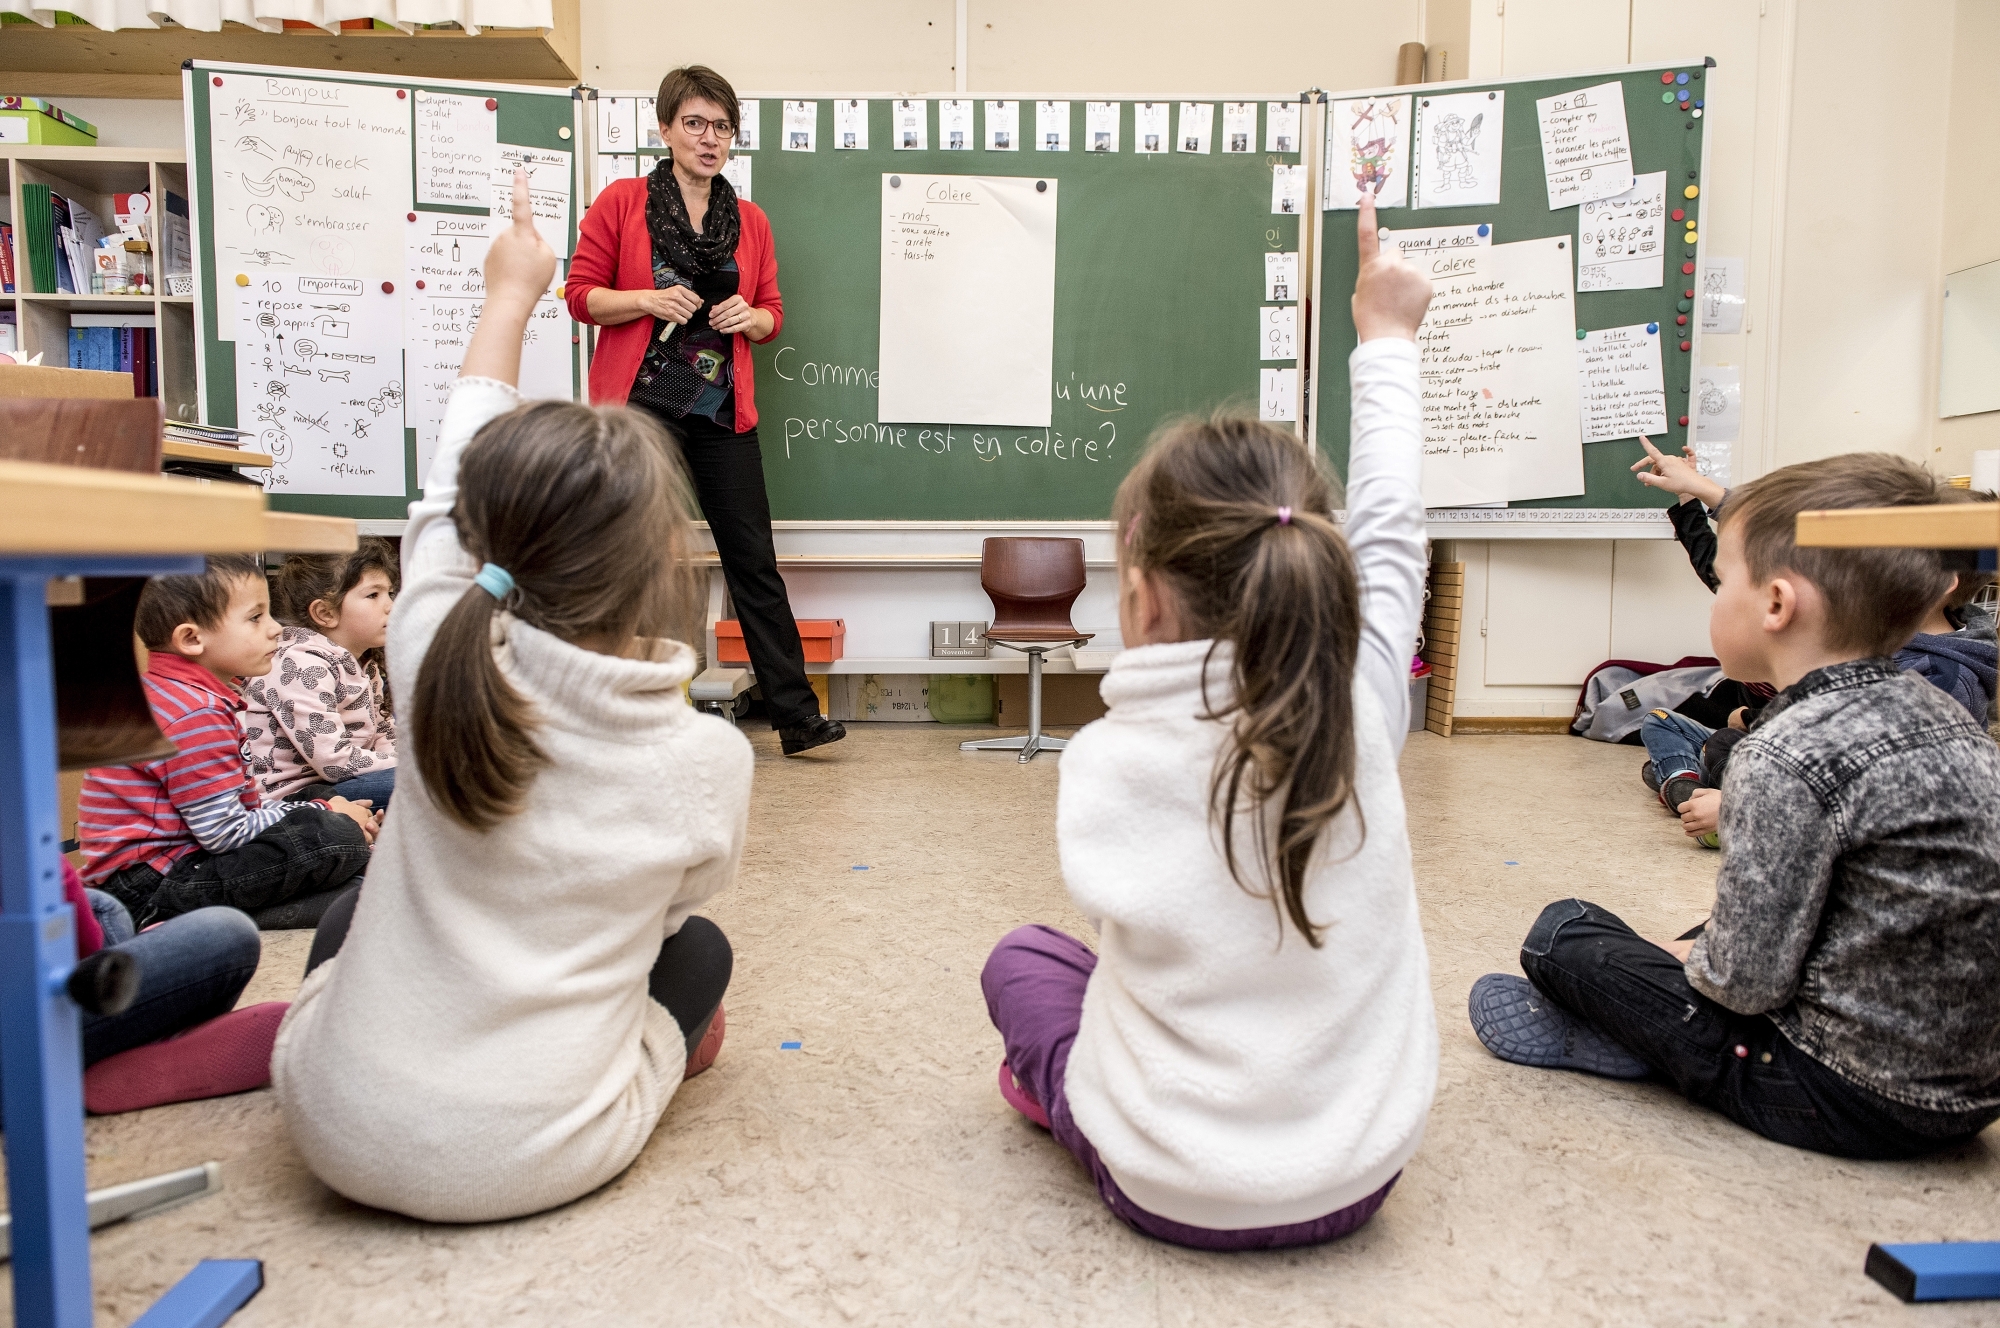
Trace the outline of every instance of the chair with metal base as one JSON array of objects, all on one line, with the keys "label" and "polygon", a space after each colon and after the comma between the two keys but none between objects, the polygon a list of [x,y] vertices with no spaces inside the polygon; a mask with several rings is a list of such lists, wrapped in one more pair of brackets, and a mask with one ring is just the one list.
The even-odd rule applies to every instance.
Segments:
[{"label": "chair with metal base", "polygon": [[1017,751],[1023,764],[1042,751],[1062,751],[1067,740],[1044,735],[1041,730],[1043,659],[1050,650],[1086,643],[1094,634],[1078,632],[1070,621],[1070,610],[1085,585],[1084,544],[1080,538],[993,537],[982,542],[981,584],[994,606],[994,619],[986,634],[990,643],[1027,654],[1029,666],[1029,732],[1021,736],[961,743],[961,751]]}]

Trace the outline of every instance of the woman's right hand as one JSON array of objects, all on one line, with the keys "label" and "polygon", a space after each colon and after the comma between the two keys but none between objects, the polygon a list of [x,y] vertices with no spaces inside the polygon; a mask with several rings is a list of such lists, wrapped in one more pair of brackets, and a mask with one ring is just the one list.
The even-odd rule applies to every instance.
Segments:
[{"label": "woman's right hand", "polygon": [[637,311],[667,322],[684,325],[691,321],[701,308],[701,298],[687,286],[675,285],[667,288],[628,292],[634,300]]}]

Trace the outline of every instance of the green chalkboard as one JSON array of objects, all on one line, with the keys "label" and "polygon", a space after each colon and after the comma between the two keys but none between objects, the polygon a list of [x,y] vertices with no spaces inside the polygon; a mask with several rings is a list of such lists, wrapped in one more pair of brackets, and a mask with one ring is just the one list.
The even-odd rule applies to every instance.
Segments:
[{"label": "green chalkboard", "polygon": [[[868,150],[833,148],[833,98],[819,96],[816,152],[780,151],[782,97],[763,94],[759,150],[750,153],[752,198],[772,220],[785,313],[782,334],[756,352],[756,402],[772,514],[779,519],[1090,519],[1108,517],[1113,493],[1151,432],[1170,417],[1229,405],[1255,411],[1260,379],[1258,354],[1266,252],[1297,252],[1300,217],[1273,213],[1273,167],[1298,164],[1300,155],[1265,153],[1266,100],[1257,100],[1257,128],[1249,153],[1134,152],[1134,102],[1120,103],[1119,152],[1085,152],[1086,99],[1070,100],[1071,151],[1032,151],[1036,103],[1018,107],[1024,151],[940,150],[938,102],[926,103],[928,151],[893,149],[890,101],[870,101]],[[1043,429],[881,423],[876,416],[883,175],[895,173],[1024,176],[1059,181],[1051,425]],[[1222,136],[1222,105],[1213,102],[1213,137]],[[983,103],[973,142],[985,142]]]},{"label": "green chalkboard", "polygon": [[[1535,101],[1611,81],[1622,84],[1635,175],[1666,172],[1666,208],[1681,210],[1686,221],[1664,221],[1663,285],[1654,289],[1577,292],[1575,305],[1580,329],[1596,329],[1644,323],[1660,324],[1668,426],[1664,450],[1678,451],[1687,440],[1694,369],[1699,357],[1698,303],[1685,293],[1698,288],[1700,243],[1685,245],[1684,231],[1706,212],[1706,193],[1688,199],[1685,190],[1705,187],[1706,67],[1700,61],[1596,73],[1487,83],[1469,82],[1379,90],[1379,95],[1445,95],[1505,89],[1503,160],[1500,202],[1490,206],[1383,209],[1380,224],[1395,229],[1491,224],[1495,243],[1578,234],[1578,206],[1549,209]],[[1345,361],[1356,340],[1348,300],[1357,272],[1356,211],[1326,210],[1319,263],[1320,352],[1312,419],[1316,441],[1344,474],[1351,406]],[[1671,496],[1638,484],[1629,467],[1645,453],[1636,438],[1583,445],[1585,494],[1512,503],[1510,507],[1662,508],[1672,503]],[[1330,100],[1377,94],[1331,93]]]},{"label": "green chalkboard", "polygon": [[[413,137],[416,93],[434,92],[491,100],[500,147],[530,148],[567,158],[567,185],[572,203],[564,253],[574,248],[576,217],[576,99],[571,90],[378,77],[338,77],[323,71],[195,62],[189,68],[190,182],[195,219],[197,332],[203,421],[232,427],[255,428],[239,420],[236,344],[223,338],[234,320],[220,317],[223,299],[234,299],[233,275],[218,263],[215,178],[216,146],[246,132],[235,113],[245,86],[276,80],[289,88],[354,85],[402,90],[411,109]],[[268,500],[273,509],[372,519],[401,519],[419,492],[417,430],[412,424],[402,429],[404,490],[401,494],[339,495],[271,491]],[[440,216],[485,216],[487,208],[418,202],[410,218],[420,224]],[[583,396],[573,350],[566,387],[568,395]],[[401,412],[394,401],[385,402],[380,425],[390,428]],[[405,353],[399,336],[395,345],[367,347],[397,357]],[[410,283],[400,265],[390,276],[408,296]],[[557,335],[572,340],[575,326],[564,315]],[[413,181],[418,167],[411,147],[403,146]],[[282,157],[281,131],[261,130],[271,136]],[[393,209],[384,219],[400,225],[405,218]],[[362,140],[356,151],[378,146]],[[410,381],[405,371],[398,385]]]}]

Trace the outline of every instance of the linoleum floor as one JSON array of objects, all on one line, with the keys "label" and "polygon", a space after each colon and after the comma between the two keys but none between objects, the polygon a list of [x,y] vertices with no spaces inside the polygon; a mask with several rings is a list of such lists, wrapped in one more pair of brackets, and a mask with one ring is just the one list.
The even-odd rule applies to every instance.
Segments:
[{"label": "linoleum floor", "polygon": [[[2000,1132],[1923,1163],[1851,1163],[1777,1147],[1682,1102],[1666,1088],[1518,1068],[1491,1059],[1468,1030],[1467,988],[1484,971],[1516,971],[1516,946],[1542,903],[1574,893],[1614,909],[1646,934],[1675,935],[1703,915],[1718,858],[1691,845],[1636,782],[1641,752],[1558,737],[1412,737],[1402,765],[1443,1045],[1439,1091],[1424,1143],[1381,1213],[1346,1242],[1304,1252],[1210,1256],[1151,1242],[1111,1220],[1068,1155],[1002,1103],[993,1084],[1000,1051],[976,982],[989,946],[1013,925],[1040,920],[1088,934],[1060,885],[1052,828],[1059,759],[959,754],[960,729],[872,724],[814,759],[782,761],[771,734],[753,734],[759,756],[749,846],[741,878],[710,910],[737,949],[726,1045],[713,1071],[683,1088],[637,1163],[604,1189],[556,1211],[491,1226],[432,1226],[350,1204],[318,1184],[291,1149],[269,1091],[89,1121],[90,1184],[100,1187],[214,1159],[223,1165],[223,1192],[94,1238],[99,1325],[125,1325],[200,1257],[262,1257],[268,1286],[233,1325],[1076,1324],[1847,1324],[1991,1324],[1991,1305],[1904,1308],[1860,1272],[1869,1241],[2000,1238]],[[309,934],[273,933],[247,1000],[284,999],[296,988]]]}]

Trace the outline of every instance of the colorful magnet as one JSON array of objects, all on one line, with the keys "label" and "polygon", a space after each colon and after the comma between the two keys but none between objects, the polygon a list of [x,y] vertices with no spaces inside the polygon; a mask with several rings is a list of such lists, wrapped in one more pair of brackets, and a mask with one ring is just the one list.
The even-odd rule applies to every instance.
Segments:
[{"label": "colorful magnet", "polygon": [[1683,190],[1684,198],[1693,199],[1699,196],[1699,187],[1695,184],[1690,184]]},{"label": "colorful magnet", "polygon": [[1676,315],[1676,324],[1680,326],[1686,326],[1689,321],[1688,315],[1684,313]]},{"label": "colorful magnet", "polygon": [[1656,334],[1658,330],[1658,323],[1648,323],[1646,329],[1649,334]]},{"label": "colorful magnet", "polygon": [[213,86],[219,87],[223,86],[223,79],[219,76],[215,76],[212,80]]},{"label": "colorful magnet", "polygon": [[1695,295],[1695,291],[1692,289],[1687,289],[1683,291],[1686,299],[1691,301]]},{"label": "colorful magnet", "polygon": [[1576,331],[1576,336],[1578,340],[1584,340],[1587,336],[1587,331],[1579,327]]},{"label": "colorful magnet", "polygon": [[415,222],[417,219],[417,214],[413,211],[406,214],[408,222]]},{"label": "colorful magnet", "polygon": [[486,109],[490,111],[497,111],[498,103],[496,98],[488,98],[485,102]]},{"label": "colorful magnet", "polygon": [[1681,90],[1676,94],[1678,101],[1687,102],[1690,98],[1691,94],[1685,90]]},{"label": "colorful magnet", "polygon": [[1701,108],[1706,104],[1704,99],[1696,98],[1693,103],[1696,108]]},{"label": "colorful magnet", "polygon": [[426,284],[424,280],[419,279],[415,281],[415,286],[418,290],[422,290],[426,289]]},{"label": "colorful magnet", "polygon": [[382,292],[386,294],[392,294],[394,291],[394,284],[385,280],[381,285]]},{"label": "colorful magnet", "polygon": [[1683,221],[1686,215],[1684,209],[1676,208],[1670,214],[1671,219],[1676,222]]},{"label": "colorful magnet", "polygon": [[1684,427],[1688,426],[1690,422],[1690,417],[1686,415],[1682,415],[1678,417],[1679,426]]},{"label": "colorful magnet", "polygon": [[1663,71],[1660,77],[1662,84],[1672,84],[1675,80],[1675,74],[1671,71]]},{"label": "colorful magnet", "polygon": [[1688,83],[1690,78],[1689,74],[1685,72],[1678,73],[1675,80],[1677,84],[1684,85]]},{"label": "colorful magnet", "polygon": [[251,284],[250,279],[246,274],[238,273],[235,278],[235,284],[240,287],[247,287]]},{"label": "colorful magnet", "polygon": [[1684,275],[1693,275],[1696,269],[1694,263],[1690,261],[1683,264],[1681,269]]},{"label": "colorful magnet", "polygon": [[1484,237],[1489,235],[1491,229],[1489,224],[1485,223],[1480,223],[1477,229],[1478,235]]},{"label": "colorful magnet", "polygon": [[559,139],[568,140],[571,136],[571,129],[567,126],[558,126],[557,133]]},{"label": "colorful magnet", "polygon": [[1679,349],[1684,352],[1691,350],[1691,342],[1687,340],[1684,340],[1679,343]]},{"label": "colorful magnet", "polygon": [[1690,245],[1697,243],[1698,239],[1698,233],[1691,230],[1686,233],[1685,242]]},{"label": "colorful magnet", "polygon": [[1692,306],[1691,299],[1684,299],[1678,302],[1677,307],[1680,312],[1685,313],[1691,310]]},{"label": "colorful magnet", "polygon": [[1696,108],[1691,115],[1691,119],[1698,119],[1702,117],[1703,113],[1702,109]]},{"label": "colorful magnet", "polygon": [[407,98],[407,91],[403,89],[397,89],[396,94],[399,100]]},{"label": "colorful magnet", "polygon": [[1670,91],[1662,93],[1661,100],[1663,104],[1672,103],[1675,99],[1674,94]]}]

